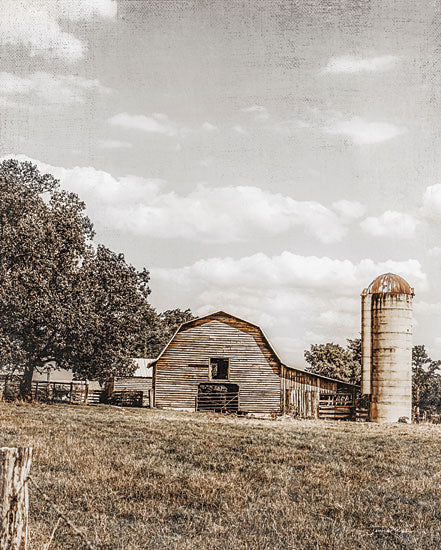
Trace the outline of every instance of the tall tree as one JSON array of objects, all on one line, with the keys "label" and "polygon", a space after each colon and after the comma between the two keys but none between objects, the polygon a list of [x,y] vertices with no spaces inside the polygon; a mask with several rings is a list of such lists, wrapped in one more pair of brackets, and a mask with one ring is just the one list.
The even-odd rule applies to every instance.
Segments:
[{"label": "tall tree", "polygon": [[441,377],[438,371],[441,369],[441,360],[432,360],[429,356],[424,345],[415,345],[412,350],[412,391],[413,405],[418,407],[422,411],[426,411],[432,413],[441,413]]},{"label": "tall tree", "polygon": [[85,214],[85,205],[76,195],[62,190],[58,181],[48,174],[41,174],[33,163],[9,160],[0,163],[0,350],[3,365],[12,365],[19,356],[23,365],[22,395],[29,394],[33,371],[49,360],[55,360],[58,367],[71,368],[77,375],[102,377],[111,372],[127,372],[131,369],[130,355],[154,314],[147,301],[149,273],[145,270],[139,271],[125,262],[123,257],[101,246],[95,249],[91,242],[94,235],[92,224]]}]

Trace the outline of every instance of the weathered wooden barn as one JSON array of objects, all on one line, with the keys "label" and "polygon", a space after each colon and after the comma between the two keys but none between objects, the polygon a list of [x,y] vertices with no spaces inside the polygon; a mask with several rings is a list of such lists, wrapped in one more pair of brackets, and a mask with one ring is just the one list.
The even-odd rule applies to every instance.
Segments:
[{"label": "weathered wooden barn", "polygon": [[261,329],[256,325],[224,312],[220,311],[182,324],[167,346],[153,363],[153,377],[154,403],[156,407],[189,410],[203,410],[236,411],[246,413],[274,413],[290,411],[301,416],[318,417],[320,408],[320,400],[325,401],[327,396],[339,396],[340,401],[353,399],[356,389],[353,385],[288,366],[282,362]]}]

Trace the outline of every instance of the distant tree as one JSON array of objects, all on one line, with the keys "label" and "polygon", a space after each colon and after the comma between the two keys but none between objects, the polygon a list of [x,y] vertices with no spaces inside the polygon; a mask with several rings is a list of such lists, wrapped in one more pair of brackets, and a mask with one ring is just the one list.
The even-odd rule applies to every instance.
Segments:
[{"label": "distant tree", "polygon": [[429,357],[424,345],[415,345],[412,350],[412,391],[413,405],[419,407],[420,411],[426,411],[432,413],[441,413],[441,377],[438,371],[441,369],[441,360],[434,361]]},{"label": "distant tree", "polygon": [[310,350],[306,350],[304,354],[306,360],[309,365],[306,370],[325,376],[338,379],[352,383],[359,383],[360,364],[354,357],[352,349],[346,349],[339,344],[329,343],[323,344],[311,345]]},{"label": "distant tree", "polygon": [[33,163],[10,160],[0,163],[0,359],[3,366],[13,368],[18,359],[23,364],[22,396],[29,395],[34,370],[49,360],[55,360],[58,368],[71,368],[76,375],[102,378],[113,372],[129,372],[132,367],[129,357],[155,315],[147,300],[150,291],[148,285],[149,275],[146,270],[139,271],[125,262],[123,255],[116,254],[100,245],[96,250],[92,244],[94,234],[92,224],[85,214],[85,205],[76,195],[62,190],[58,181],[48,174],[42,175]]},{"label": "distant tree", "polygon": [[195,317],[189,309],[184,310],[176,309],[164,311],[157,316],[155,324],[148,329],[148,334],[145,343],[145,350],[144,354],[149,357],[154,358],[158,356],[159,354],[171,339],[178,328],[184,323],[195,319]]}]

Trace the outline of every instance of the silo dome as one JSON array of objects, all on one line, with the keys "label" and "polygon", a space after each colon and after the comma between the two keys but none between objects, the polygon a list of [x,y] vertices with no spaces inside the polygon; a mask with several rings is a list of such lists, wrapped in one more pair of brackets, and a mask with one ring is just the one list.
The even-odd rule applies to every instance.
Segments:
[{"label": "silo dome", "polygon": [[398,275],[391,273],[386,273],[379,276],[364,290],[363,294],[405,294],[414,295],[414,290],[407,281]]}]

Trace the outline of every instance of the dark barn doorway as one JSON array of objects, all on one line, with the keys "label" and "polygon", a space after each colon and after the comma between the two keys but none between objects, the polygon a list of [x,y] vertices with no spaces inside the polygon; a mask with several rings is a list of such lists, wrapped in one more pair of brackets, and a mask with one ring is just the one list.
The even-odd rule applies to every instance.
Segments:
[{"label": "dark barn doorway", "polygon": [[204,383],[199,384],[196,408],[197,411],[230,412],[238,412],[239,406],[239,387],[237,384],[223,383]]}]

